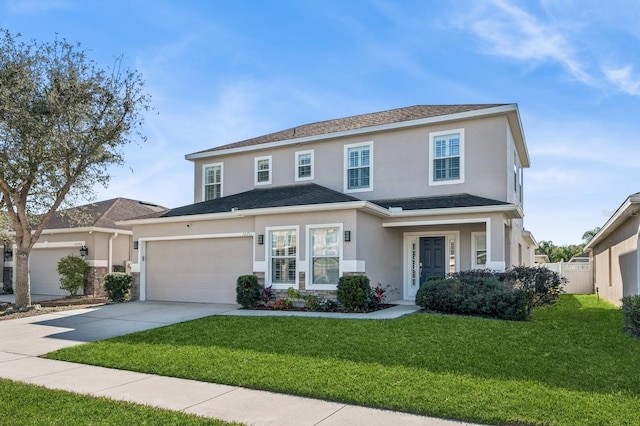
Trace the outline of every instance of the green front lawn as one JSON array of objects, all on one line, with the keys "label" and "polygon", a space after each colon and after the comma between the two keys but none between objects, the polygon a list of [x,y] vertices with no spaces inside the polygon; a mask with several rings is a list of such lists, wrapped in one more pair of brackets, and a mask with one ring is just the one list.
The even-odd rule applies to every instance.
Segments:
[{"label": "green front lawn", "polygon": [[123,402],[118,402],[105,398],[99,398],[75,394],[68,392],[47,389],[43,387],[0,379],[0,424],[5,425],[122,425],[215,425],[220,426],[232,424],[226,422],[189,415],[183,413]]},{"label": "green front lawn", "polygon": [[436,416],[491,423],[570,424],[636,424],[640,410],[640,342],[622,333],[622,314],[617,308],[592,296],[563,296],[557,305],[534,312],[533,322],[516,322],[418,313],[396,320],[341,320],[337,319],[215,316],[99,342],[67,348],[47,356],[52,358],[145,372],[275,391]]}]

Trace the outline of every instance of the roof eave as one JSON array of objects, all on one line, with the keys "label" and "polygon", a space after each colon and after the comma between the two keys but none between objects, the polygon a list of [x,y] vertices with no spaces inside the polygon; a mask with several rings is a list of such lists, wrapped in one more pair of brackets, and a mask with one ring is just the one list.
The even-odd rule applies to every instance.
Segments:
[{"label": "roof eave", "polygon": [[[226,149],[198,152],[185,155],[185,159],[189,161],[237,153],[273,148],[295,144],[302,144],[317,141],[370,133],[425,125],[451,121],[455,121],[486,116],[507,114],[511,128],[515,126],[518,131],[514,133],[514,137],[520,145],[519,154],[524,167],[529,167],[529,156],[527,151],[519,115],[517,104],[507,104],[505,105],[458,113],[407,121],[398,122],[343,131],[266,143]],[[514,117],[510,116],[515,113]]]},{"label": "roof eave", "polygon": [[630,195],[616,211],[607,221],[604,225],[596,234],[585,246],[584,250],[588,250],[591,251],[617,228],[621,224],[627,220],[627,218],[633,215],[637,215],[640,211],[639,205],[640,203],[640,194],[636,194]]},{"label": "roof eave", "polygon": [[[92,227],[76,227],[74,228],[62,228],[44,229],[41,234],[42,235],[64,234],[69,233],[92,233],[96,232],[107,233],[118,233],[124,235],[132,235],[132,230],[128,229],[114,228]],[[15,235],[15,231],[10,231],[8,235]],[[116,225],[120,225],[118,222]]]},{"label": "roof eave", "polygon": [[392,217],[430,216],[447,215],[476,214],[499,213],[503,213],[510,219],[517,219],[525,217],[520,206],[513,204],[505,204],[503,205],[479,206],[428,209],[392,211],[390,215]]},{"label": "roof eave", "polygon": [[352,201],[348,202],[344,202],[290,206],[261,208],[253,209],[239,209],[229,212],[198,214],[167,217],[140,219],[136,219],[118,222],[116,224],[129,226],[171,223],[229,219],[247,217],[277,214],[283,214],[313,212],[335,210],[365,209],[375,214],[387,214],[386,209],[376,206],[371,203],[364,201]]}]

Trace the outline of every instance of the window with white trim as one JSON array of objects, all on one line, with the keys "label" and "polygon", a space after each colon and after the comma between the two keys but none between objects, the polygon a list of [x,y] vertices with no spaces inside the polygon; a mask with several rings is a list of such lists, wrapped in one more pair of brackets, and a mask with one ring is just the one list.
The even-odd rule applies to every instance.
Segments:
[{"label": "window with white trim", "polygon": [[314,177],[314,150],[309,150],[307,151],[300,151],[295,153],[296,168],[295,173],[295,180],[297,181],[312,180]]},{"label": "window with white trim", "polygon": [[471,232],[472,240],[472,269],[485,269],[487,266],[487,251],[486,232]]},{"label": "window with white trim", "polygon": [[434,132],[430,133],[429,148],[429,164],[431,168],[429,176],[429,185],[435,185],[459,183],[464,182],[464,129],[450,130],[452,131]]},{"label": "window with white trim", "polygon": [[255,157],[255,185],[262,185],[271,184],[272,180],[272,156],[267,156],[263,157]]},{"label": "window with white trim", "polygon": [[282,230],[270,230],[269,232],[270,283],[276,285],[280,284],[297,287],[296,276],[297,244],[296,229],[286,229]]},{"label": "window with white trim", "polygon": [[217,164],[203,165],[203,186],[204,184],[203,197],[204,201],[205,201],[222,197],[222,179],[223,163],[215,163]]},{"label": "window with white trim", "polygon": [[310,250],[309,249],[311,263],[310,268],[311,270],[310,285],[337,285],[340,274],[340,247],[341,243],[340,238],[340,227],[336,226],[334,227],[326,227],[310,228],[309,232]]},{"label": "window with white trim", "polygon": [[355,144],[345,145],[345,172],[344,191],[349,192],[372,191],[373,169],[373,141],[361,144]]}]

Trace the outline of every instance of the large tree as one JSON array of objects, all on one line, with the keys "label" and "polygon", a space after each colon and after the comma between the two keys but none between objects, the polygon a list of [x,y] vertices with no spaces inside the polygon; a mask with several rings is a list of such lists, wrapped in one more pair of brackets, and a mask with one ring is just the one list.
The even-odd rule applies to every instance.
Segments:
[{"label": "large tree", "polygon": [[23,307],[31,304],[28,265],[31,250],[54,213],[61,208],[72,206],[78,201],[93,198],[95,184],[107,185],[110,177],[110,166],[123,163],[123,146],[136,140],[142,141],[146,138],[141,134],[144,112],[149,109],[149,95],[144,92],[144,83],[139,73],[121,67],[121,58],[115,60],[112,68],[102,69],[81,50],[80,45],[57,39],[52,42],[22,41],[20,34],[15,35],[0,29],[0,189],[5,209],[15,232],[16,306]]}]

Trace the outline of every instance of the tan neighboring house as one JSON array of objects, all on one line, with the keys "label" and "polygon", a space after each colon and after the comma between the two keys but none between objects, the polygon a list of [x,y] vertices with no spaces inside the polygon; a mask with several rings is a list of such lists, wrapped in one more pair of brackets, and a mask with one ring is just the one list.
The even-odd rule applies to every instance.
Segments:
[{"label": "tan neighboring house", "polygon": [[594,287],[601,297],[617,305],[621,304],[621,297],[640,294],[640,253],[638,249],[640,236],[640,192],[630,195],[586,246],[585,250],[590,252],[593,268]]},{"label": "tan neighboring house", "polygon": [[[115,224],[119,221],[165,211],[164,207],[125,198],[115,198],[78,207],[54,215],[31,252],[29,265],[30,273],[31,294],[59,296],[65,296],[69,294],[66,290],[61,290],[57,270],[57,263],[62,257],[70,255],[83,256],[89,265],[88,283],[80,294],[103,295],[103,276],[110,271],[126,271],[132,259],[132,229],[125,225]],[[5,288],[14,288],[15,278],[13,266],[13,247],[5,247],[5,263],[4,272]]]},{"label": "tan neighboring house", "polygon": [[172,209],[158,217],[122,222],[132,227],[137,263],[133,265],[137,294],[141,300],[153,300],[236,303],[235,285],[238,275],[256,274],[264,284],[282,292],[291,286],[306,293],[334,296],[339,277],[350,274],[366,274],[374,287],[377,283],[394,287],[396,299],[414,300],[420,284],[431,276],[476,268],[500,270],[516,265],[532,265],[536,242],[523,225],[523,172],[530,162],[517,104],[473,105],[415,106],[313,123],[189,154],[185,157],[194,164],[194,204]]}]

